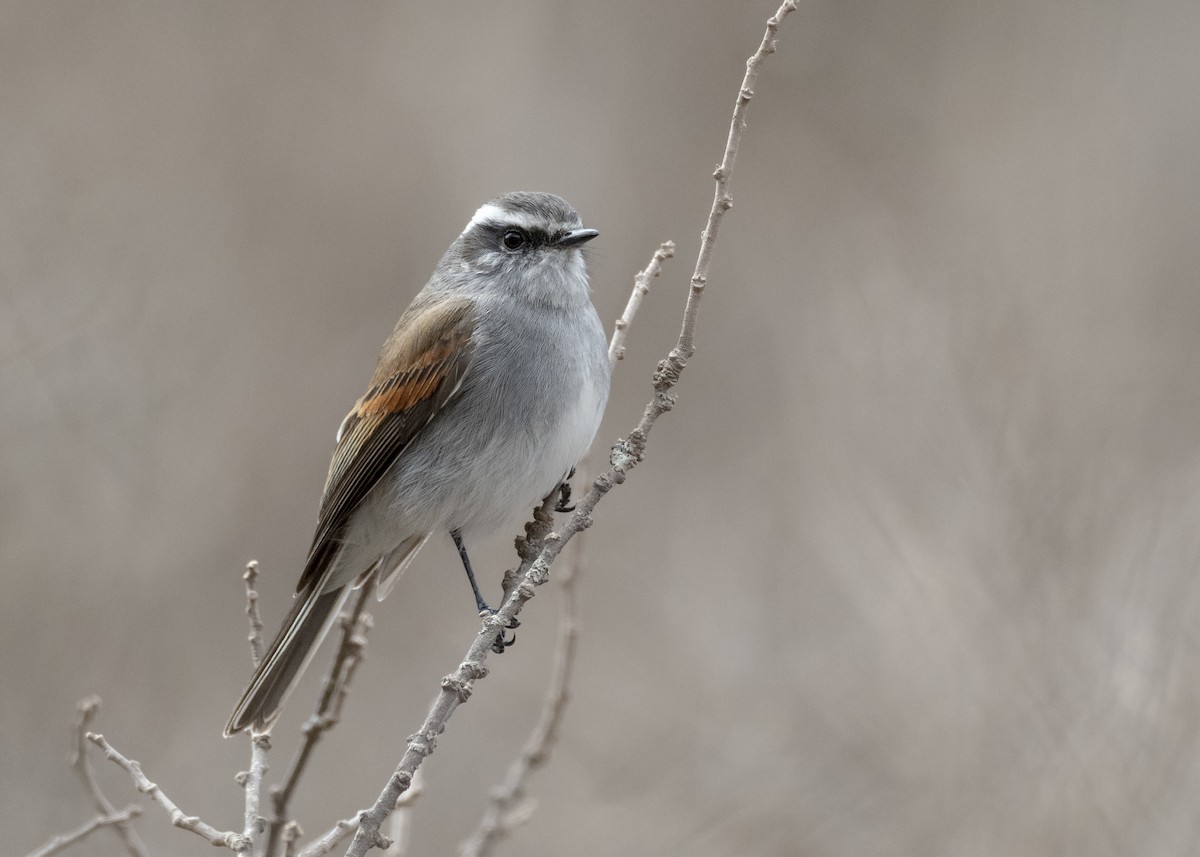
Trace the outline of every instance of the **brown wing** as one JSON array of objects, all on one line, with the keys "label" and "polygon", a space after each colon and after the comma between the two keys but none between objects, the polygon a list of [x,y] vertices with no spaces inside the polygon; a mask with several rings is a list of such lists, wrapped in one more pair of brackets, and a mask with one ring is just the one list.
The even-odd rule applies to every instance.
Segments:
[{"label": "brown wing", "polygon": [[298,591],[319,578],[337,552],[338,543],[351,514],[383,474],[425,425],[453,398],[469,368],[474,350],[475,315],[471,301],[438,302],[433,308],[414,304],[401,318],[383,351],[370,387],[343,421],[327,479],[317,528],[305,569],[297,585]]}]

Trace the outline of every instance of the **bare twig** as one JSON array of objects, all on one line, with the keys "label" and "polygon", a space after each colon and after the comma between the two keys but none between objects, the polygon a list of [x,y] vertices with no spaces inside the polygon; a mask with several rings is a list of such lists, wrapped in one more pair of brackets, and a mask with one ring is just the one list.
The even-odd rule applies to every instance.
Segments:
[{"label": "bare twig", "polygon": [[112,761],[129,773],[137,790],[142,793],[147,794],[167,812],[173,825],[192,832],[204,838],[213,845],[226,847],[236,852],[246,852],[251,844],[248,838],[241,833],[230,831],[220,831],[196,817],[187,815],[172,801],[166,795],[159,786],[148,779],[143,772],[139,763],[129,759],[116,750],[100,733],[88,732],[86,736],[88,740],[100,747],[107,759]]},{"label": "bare twig", "polygon": [[661,244],[654,254],[651,261],[644,270],[635,275],[635,284],[622,316],[617,319],[608,352],[610,368],[624,358],[626,333],[642,302],[649,291],[649,282],[660,274],[662,262],[674,256],[675,246],[674,241],[666,241]]},{"label": "bare twig", "polygon": [[324,734],[334,727],[338,721],[355,671],[365,655],[366,636],[372,625],[371,616],[363,611],[375,589],[375,576],[370,576],[359,589],[356,597],[340,618],[342,633],[337,651],[329,670],[323,679],[322,690],[315,712],[305,722],[301,729],[303,740],[281,784],[271,788],[272,816],[268,823],[267,856],[275,853],[283,827],[287,822],[288,805],[316,745]]},{"label": "bare twig", "polygon": [[422,773],[419,769],[415,774],[410,788],[401,795],[391,816],[390,838],[391,844],[384,853],[383,857],[406,857],[411,837],[412,807],[424,792],[424,785]]},{"label": "bare twig", "polygon": [[256,582],[259,571],[258,561],[250,560],[242,577],[245,582],[246,596],[247,601],[246,610],[249,626],[248,640],[251,646],[253,666],[257,670],[265,651],[265,641],[263,636],[264,626],[258,608],[259,594],[256,589]]},{"label": "bare twig", "polygon": [[283,857],[295,857],[296,853],[296,842],[303,833],[302,829],[298,823],[294,821],[289,821],[283,828],[281,838],[284,848]]},{"label": "bare twig", "polygon": [[264,777],[268,769],[267,754],[270,749],[270,736],[266,734],[251,734],[251,765],[249,771],[238,774],[237,780],[245,790],[244,829],[243,834],[250,843],[252,848],[265,828],[265,820],[260,814],[262,787]]},{"label": "bare twig", "polygon": [[[115,807],[106,797],[101,790],[88,757],[85,737],[101,703],[100,697],[94,695],[81,700],[77,706],[77,718],[73,732],[73,748],[71,760],[71,766],[78,774],[96,809],[101,816],[110,817],[116,814]],[[149,857],[149,852],[129,820],[125,819],[111,824],[131,857]]]},{"label": "bare twig", "polygon": [[359,828],[347,853],[348,857],[360,857],[380,841],[379,829],[399,797],[410,785],[416,768],[435,750],[437,736],[441,734],[457,706],[469,697],[475,681],[486,676],[485,657],[497,634],[510,625],[539,586],[549,580],[549,568],[571,537],[592,525],[591,513],[600,500],[642,460],[649,433],[660,417],[674,406],[672,391],[694,350],[694,329],[720,221],[733,202],[726,189],[745,127],[744,115],[763,61],[776,48],[775,36],[784,17],[796,8],[795,0],[786,0],[769,20],[761,45],[749,61],[735,107],[723,159],[714,174],[716,187],[685,309],[679,340],[666,358],[659,363],[653,379],[654,395],[632,433],[612,446],[609,471],[599,476],[561,530],[546,535],[538,555],[494,615],[485,619],[482,627],[457,670],[442,680],[442,688],[420,730],[409,738],[405,753],[373,806],[359,815]]},{"label": "bare twig", "polygon": [[82,840],[95,831],[108,826],[116,827],[127,823],[141,813],[141,807],[132,805],[119,812],[98,816],[74,831],[56,836],[39,848],[30,853],[27,857],[48,857]]}]

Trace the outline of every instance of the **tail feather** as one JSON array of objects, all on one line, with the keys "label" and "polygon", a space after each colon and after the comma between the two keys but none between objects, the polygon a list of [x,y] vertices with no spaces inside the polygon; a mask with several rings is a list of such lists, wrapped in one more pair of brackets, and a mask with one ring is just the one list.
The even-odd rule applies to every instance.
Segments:
[{"label": "tail feather", "polygon": [[286,698],[324,637],[350,591],[350,586],[320,592],[319,581],[308,591],[299,593],[281,629],[263,658],[250,683],[230,718],[224,733],[227,737],[250,727],[258,731],[266,728],[277,716]]}]

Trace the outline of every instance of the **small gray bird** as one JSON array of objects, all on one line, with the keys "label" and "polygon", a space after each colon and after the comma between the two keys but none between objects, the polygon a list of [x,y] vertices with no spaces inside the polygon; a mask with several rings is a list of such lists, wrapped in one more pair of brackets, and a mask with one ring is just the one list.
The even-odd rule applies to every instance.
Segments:
[{"label": "small gray bird", "polygon": [[386,342],[370,385],[340,426],[320,508],[317,528],[291,610],[224,729],[227,736],[245,729],[263,730],[273,721],[351,589],[375,575],[382,599],[425,541],[435,532],[449,532],[458,548],[480,610],[485,610],[465,548],[468,541],[516,519],[565,481],[594,438],[606,403],[610,381],[604,330],[592,304],[581,246],[597,235],[562,198],[546,193],[508,193],[482,206],[451,245]]}]

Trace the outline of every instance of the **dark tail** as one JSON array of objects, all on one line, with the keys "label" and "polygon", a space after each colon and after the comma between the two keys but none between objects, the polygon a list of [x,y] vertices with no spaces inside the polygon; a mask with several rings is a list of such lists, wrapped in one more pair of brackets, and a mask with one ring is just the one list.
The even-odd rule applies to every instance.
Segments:
[{"label": "dark tail", "polygon": [[328,630],[332,619],[337,613],[350,590],[349,586],[325,592],[318,591],[319,579],[311,592],[299,592],[290,612],[260,664],[225,728],[224,734],[228,737],[249,727],[262,731],[278,715],[285,699]]}]

